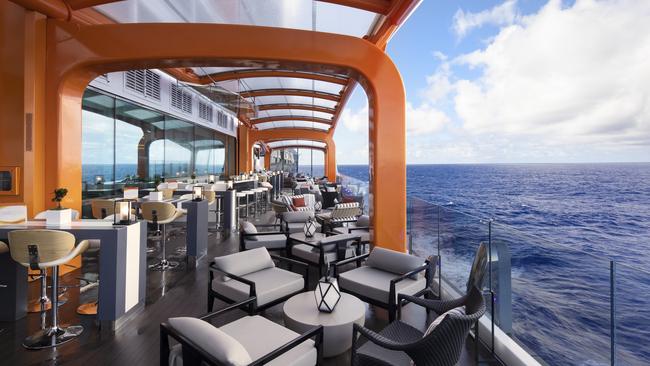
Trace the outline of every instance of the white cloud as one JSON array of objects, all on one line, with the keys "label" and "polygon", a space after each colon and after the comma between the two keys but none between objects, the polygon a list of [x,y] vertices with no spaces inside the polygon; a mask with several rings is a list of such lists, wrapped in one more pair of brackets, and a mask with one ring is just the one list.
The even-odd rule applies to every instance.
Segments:
[{"label": "white cloud", "polygon": [[362,108],[357,110],[353,110],[350,108],[346,108],[341,115],[340,119],[342,124],[348,129],[354,132],[368,132],[368,107],[366,106]]},{"label": "white cloud", "polygon": [[508,25],[514,23],[518,16],[516,6],[516,0],[508,0],[503,3],[492,8],[476,13],[466,12],[460,9],[454,14],[452,29],[458,38],[459,39],[463,38],[472,29],[481,27],[486,24],[499,26]]},{"label": "white cloud", "polygon": [[420,135],[432,134],[443,129],[445,125],[449,123],[450,121],[449,117],[443,112],[437,109],[430,104],[426,103],[421,104],[415,108],[411,103],[407,103],[406,115],[407,127],[407,131],[409,134]]},{"label": "white cloud", "polygon": [[481,76],[474,80],[461,80],[454,83],[455,109],[466,130],[475,133],[500,133],[510,136],[523,136],[536,137],[550,143],[585,143],[650,145],[650,27],[650,2],[629,0],[607,1],[578,0],[573,7],[565,7],[560,0],[550,2],[536,14],[522,18],[519,24],[503,28],[486,48],[457,58],[454,62],[480,70]]}]

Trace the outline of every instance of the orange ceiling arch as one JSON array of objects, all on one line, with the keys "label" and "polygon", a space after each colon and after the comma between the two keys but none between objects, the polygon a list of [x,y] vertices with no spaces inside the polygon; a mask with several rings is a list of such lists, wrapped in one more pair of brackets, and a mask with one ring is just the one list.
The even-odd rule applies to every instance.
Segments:
[{"label": "orange ceiling arch", "polygon": [[[45,191],[63,186],[69,188],[72,207],[79,207],[81,198],[81,98],[86,85],[95,77],[107,72],[141,68],[220,66],[244,66],[254,63],[258,64],[279,65],[284,69],[345,75],[359,82],[368,95],[370,113],[369,134],[370,172],[372,197],[370,211],[374,229],[374,241],[381,246],[404,250],[406,242],[406,176],[405,93],[401,78],[395,66],[385,53],[373,44],[361,39],[333,34],[299,30],[222,24],[116,24],[79,27],[74,24],[48,19],[46,87],[46,136],[51,136],[45,143]],[[334,146],[331,128],[329,132],[300,131],[301,136],[311,133],[322,133]],[[240,141],[247,155],[255,138],[240,139]],[[265,131],[251,130],[249,134],[254,135]],[[336,155],[329,153],[328,160]]]}]

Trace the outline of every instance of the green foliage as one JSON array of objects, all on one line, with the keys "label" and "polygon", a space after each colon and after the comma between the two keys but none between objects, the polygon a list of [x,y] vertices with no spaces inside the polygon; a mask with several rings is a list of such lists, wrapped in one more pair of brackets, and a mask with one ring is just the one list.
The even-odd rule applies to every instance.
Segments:
[{"label": "green foliage", "polygon": [[52,198],[52,202],[56,202],[57,204],[56,210],[61,210],[65,209],[61,206],[61,202],[67,194],[68,192],[69,191],[65,188],[58,188],[53,191],[54,197]]}]

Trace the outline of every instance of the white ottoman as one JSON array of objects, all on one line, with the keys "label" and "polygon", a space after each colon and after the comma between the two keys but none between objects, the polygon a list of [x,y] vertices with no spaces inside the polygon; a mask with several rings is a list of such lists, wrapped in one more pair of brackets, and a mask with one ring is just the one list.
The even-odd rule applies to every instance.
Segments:
[{"label": "white ottoman", "polygon": [[295,295],[285,302],[283,309],[285,326],[296,332],[302,333],[318,325],[323,325],[323,357],[330,357],[338,355],[350,349],[352,341],[353,322],[364,326],[365,320],[366,305],[361,300],[347,293],[341,293],[341,299],[331,314],[318,311],[313,290]]}]

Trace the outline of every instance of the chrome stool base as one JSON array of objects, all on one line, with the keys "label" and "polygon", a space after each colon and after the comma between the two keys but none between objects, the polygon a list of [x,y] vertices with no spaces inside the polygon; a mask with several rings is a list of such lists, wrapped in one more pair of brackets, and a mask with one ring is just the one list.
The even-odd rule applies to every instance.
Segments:
[{"label": "chrome stool base", "polygon": [[180,266],[180,263],[175,261],[169,261],[165,259],[164,259],[159,262],[155,264],[149,265],[149,270],[160,271],[173,270]]},{"label": "chrome stool base", "polygon": [[55,347],[65,343],[79,336],[83,331],[83,326],[77,325],[79,326],[57,327],[49,327],[43,330],[40,330],[34,334],[28,337],[24,340],[22,345],[27,349],[32,349],[34,350]]}]

